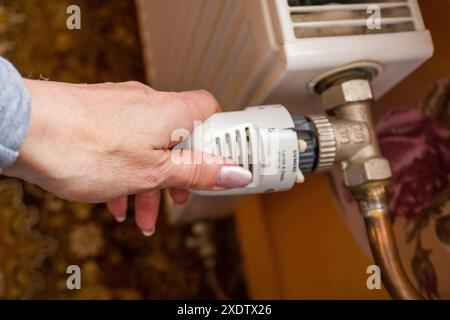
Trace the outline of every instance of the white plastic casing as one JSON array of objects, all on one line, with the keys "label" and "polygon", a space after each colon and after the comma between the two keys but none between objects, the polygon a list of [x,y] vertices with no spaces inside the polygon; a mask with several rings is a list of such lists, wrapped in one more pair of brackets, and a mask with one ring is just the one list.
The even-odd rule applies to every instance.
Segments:
[{"label": "white plastic casing", "polygon": [[299,145],[297,135],[293,129],[294,124],[290,114],[287,109],[280,105],[251,107],[241,111],[233,112],[217,113],[195,128],[193,133],[180,147],[191,150],[199,151],[222,156],[231,160],[253,173],[253,182],[245,188],[233,189],[222,191],[191,191],[201,195],[230,195],[281,191],[289,189],[297,182],[304,182],[304,177],[298,168],[299,154]]}]

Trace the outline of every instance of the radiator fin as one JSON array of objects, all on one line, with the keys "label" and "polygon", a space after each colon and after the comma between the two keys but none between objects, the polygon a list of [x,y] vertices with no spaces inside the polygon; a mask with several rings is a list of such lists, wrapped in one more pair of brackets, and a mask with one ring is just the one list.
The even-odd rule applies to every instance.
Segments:
[{"label": "radiator fin", "polygon": [[[342,0],[338,1],[322,0],[285,0],[288,1],[292,26],[296,39],[307,38],[359,35],[385,33],[391,33],[413,31],[417,30],[417,23],[416,18],[408,0],[373,0],[369,1],[359,0]],[[380,9],[380,28],[369,28],[374,11],[369,10],[370,6],[375,6]]]}]

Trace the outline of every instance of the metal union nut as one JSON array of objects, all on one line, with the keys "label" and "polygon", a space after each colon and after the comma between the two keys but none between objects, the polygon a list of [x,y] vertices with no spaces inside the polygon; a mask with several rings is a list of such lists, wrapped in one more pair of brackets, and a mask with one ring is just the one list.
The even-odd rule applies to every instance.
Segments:
[{"label": "metal union nut", "polygon": [[308,117],[314,125],[315,129],[317,133],[318,147],[319,147],[318,154],[318,159],[315,171],[325,171],[330,169],[334,165],[336,157],[336,140],[335,133],[331,124],[329,120],[326,116],[322,115],[312,115]]},{"label": "metal union nut", "polygon": [[345,182],[348,187],[352,187],[359,186],[366,183],[374,181],[389,179],[392,175],[391,170],[389,163],[386,159],[382,158],[372,158],[365,161],[361,162],[350,163],[344,170],[344,176]]},{"label": "metal union nut", "polygon": [[344,104],[348,103],[371,100],[373,99],[372,91],[368,80],[360,79],[352,79],[333,86],[324,91],[321,96],[323,105],[326,110],[328,110]]}]

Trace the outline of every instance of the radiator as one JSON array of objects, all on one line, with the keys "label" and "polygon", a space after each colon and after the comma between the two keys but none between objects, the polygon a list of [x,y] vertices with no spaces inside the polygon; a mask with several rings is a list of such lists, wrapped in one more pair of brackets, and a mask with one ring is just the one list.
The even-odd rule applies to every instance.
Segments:
[{"label": "radiator", "polygon": [[[295,0],[137,0],[148,78],[152,86],[161,90],[174,90],[207,89],[215,95],[225,110],[237,109],[250,105],[280,103],[304,113],[315,111],[318,106],[315,96],[308,91],[308,83],[322,73],[339,66],[362,60],[374,60],[385,66],[382,74],[374,84],[374,90],[377,97],[381,96],[431,56],[433,48],[429,32],[425,29],[417,1],[413,0],[343,1]],[[366,22],[371,15],[366,10],[375,5],[380,9],[381,29],[369,29]]]}]

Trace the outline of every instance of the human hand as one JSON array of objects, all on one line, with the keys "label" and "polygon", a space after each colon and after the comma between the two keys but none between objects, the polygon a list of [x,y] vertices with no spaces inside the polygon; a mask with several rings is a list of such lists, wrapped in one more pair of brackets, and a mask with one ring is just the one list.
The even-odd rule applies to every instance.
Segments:
[{"label": "human hand", "polygon": [[251,182],[252,177],[250,172],[211,155],[200,155],[211,159],[205,163],[173,163],[171,148],[180,141],[170,141],[174,130],[183,128],[192,131],[195,121],[202,121],[220,109],[213,96],[204,91],[197,91],[177,93],[159,92],[137,82],[94,84],[69,84],[46,81],[24,80],[32,99],[32,110],[30,126],[18,159],[12,166],[4,170],[3,174],[20,178],[37,185],[61,198],[73,201],[93,203],[105,202],[118,222],[125,221],[127,208],[127,196],[135,195],[135,217],[137,225],[145,235],[153,235],[158,214],[161,189],[168,188],[175,203],[183,203],[188,197],[187,189],[204,189],[244,187]]}]

